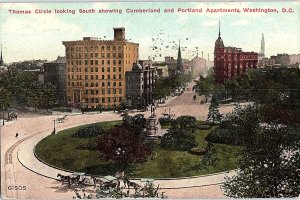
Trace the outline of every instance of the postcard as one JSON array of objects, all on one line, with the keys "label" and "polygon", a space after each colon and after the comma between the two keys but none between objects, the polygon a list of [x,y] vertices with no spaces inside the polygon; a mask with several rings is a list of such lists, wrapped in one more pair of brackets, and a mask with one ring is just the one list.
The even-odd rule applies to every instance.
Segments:
[{"label": "postcard", "polygon": [[186,2],[126,1],[109,2],[64,2],[0,3],[0,124],[1,146],[1,198],[6,199],[65,199],[136,198],[187,199],[216,198],[262,198],[299,197],[300,193],[300,83],[300,1],[254,2]]}]

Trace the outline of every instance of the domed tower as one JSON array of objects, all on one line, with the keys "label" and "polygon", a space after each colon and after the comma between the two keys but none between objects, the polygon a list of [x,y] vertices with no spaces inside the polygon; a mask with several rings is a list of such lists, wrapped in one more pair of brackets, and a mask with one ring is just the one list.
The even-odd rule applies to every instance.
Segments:
[{"label": "domed tower", "polygon": [[225,68],[224,70],[225,62],[225,47],[223,41],[221,37],[220,28],[220,20],[219,22],[219,32],[218,37],[215,43],[214,56],[214,71],[215,81],[219,83],[224,83],[225,79]]}]

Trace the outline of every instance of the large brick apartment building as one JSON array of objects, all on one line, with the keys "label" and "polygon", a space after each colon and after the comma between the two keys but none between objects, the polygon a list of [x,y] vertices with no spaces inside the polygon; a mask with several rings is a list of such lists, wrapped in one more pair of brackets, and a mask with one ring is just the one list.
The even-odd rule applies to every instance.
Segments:
[{"label": "large brick apartment building", "polygon": [[222,84],[222,83],[226,82],[226,80],[230,79],[233,77],[238,76],[246,72],[247,70],[248,69],[253,68],[257,68],[258,60],[258,53],[254,52],[243,52],[241,48],[233,47],[225,47],[220,33],[220,23],[219,26],[219,35],[215,43],[214,56],[214,63],[215,81]]},{"label": "large brick apartment building", "polygon": [[83,106],[90,108],[95,108],[99,106],[107,108],[112,108],[119,105],[119,104],[125,97],[125,75],[126,71],[131,71],[133,65],[139,57],[139,44],[127,41],[125,38],[125,28],[114,28],[114,40],[105,40],[89,37],[84,37],[83,40],[73,41],[63,41],[63,45],[65,45],[66,61],[67,91],[67,103],[74,106]]}]

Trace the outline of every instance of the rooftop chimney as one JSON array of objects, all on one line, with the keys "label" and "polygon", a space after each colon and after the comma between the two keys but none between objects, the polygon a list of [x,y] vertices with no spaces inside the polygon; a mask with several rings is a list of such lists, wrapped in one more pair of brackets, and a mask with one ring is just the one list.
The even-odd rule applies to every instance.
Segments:
[{"label": "rooftop chimney", "polygon": [[114,28],[114,40],[125,40],[125,28],[123,27],[119,28]]}]

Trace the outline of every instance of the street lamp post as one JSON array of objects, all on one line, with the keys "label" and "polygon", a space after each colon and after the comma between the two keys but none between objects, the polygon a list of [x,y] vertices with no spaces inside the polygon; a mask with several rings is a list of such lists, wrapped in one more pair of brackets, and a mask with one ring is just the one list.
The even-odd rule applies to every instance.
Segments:
[{"label": "street lamp post", "polygon": [[114,97],[114,114],[116,111],[116,97]]},{"label": "street lamp post", "polygon": [[3,127],[5,125],[4,122],[5,113],[4,112],[4,108],[3,110],[3,115],[2,120],[3,118],[3,125],[2,123]]},{"label": "street lamp post", "polygon": [[56,130],[55,126],[56,122],[55,118],[54,121],[53,119],[54,125],[53,134],[55,134]]},{"label": "street lamp post", "polygon": [[171,117],[170,112],[171,108],[169,106],[169,119]]},{"label": "street lamp post", "polygon": [[125,159],[124,158],[125,154],[125,150],[123,150],[120,148],[119,147],[116,151],[116,153],[119,157],[120,155],[122,159],[123,169],[124,172],[125,170]]}]

